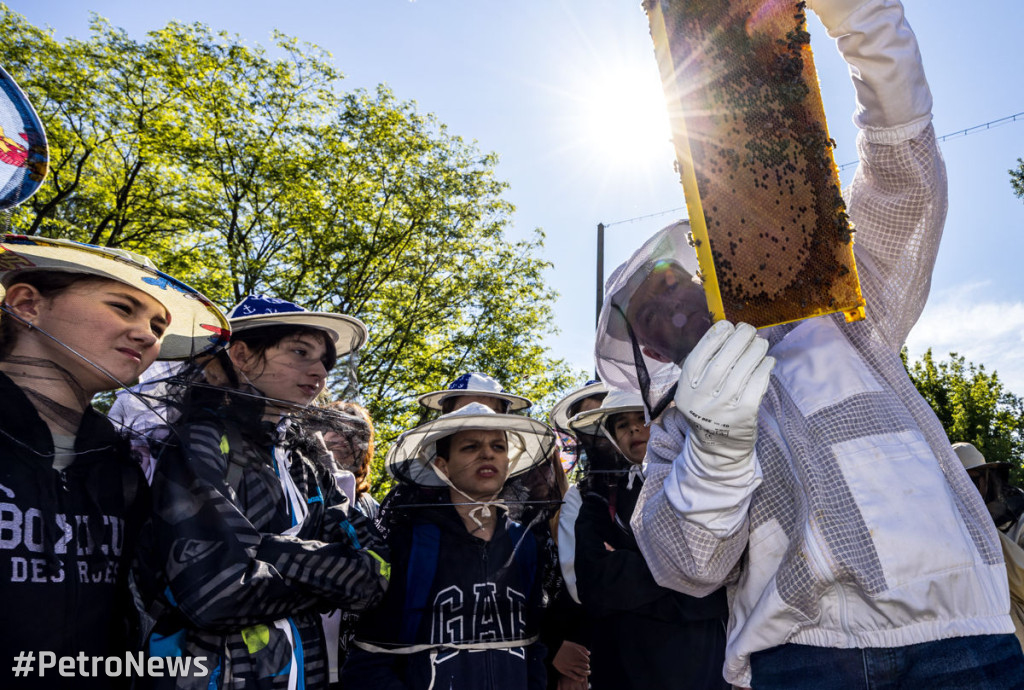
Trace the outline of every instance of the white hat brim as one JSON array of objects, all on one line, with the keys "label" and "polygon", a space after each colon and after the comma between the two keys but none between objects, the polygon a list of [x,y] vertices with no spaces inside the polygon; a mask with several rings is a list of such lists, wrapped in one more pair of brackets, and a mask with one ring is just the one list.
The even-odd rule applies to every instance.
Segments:
[{"label": "white hat brim", "polygon": [[159,360],[185,359],[222,346],[227,342],[230,332],[228,321],[209,299],[193,288],[151,266],[139,262],[125,253],[62,239],[8,235],[0,238],[0,281],[5,287],[18,282],[18,275],[30,271],[54,271],[87,274],[120,282],[145,293],[161,304],[168,312],[170,321],[161,341]]},{"label": "white hat brim", "polygon": [[595,382],[570,393],[557,402],[552,408],[549,414],[549,419],[553,427],[563,431],[570,431],[568,426],[569,420],[568,412],[574,404],[587,398],[608,392],[608,387],[602,382]]},{"label": "white hat brim", "polygon": [[506,393],[471,389],[446,389],[435,391],[421,395],[418,399],[419,404],[429,409],[441,410],[443,401],[449,397],[466,396],[472,396],[491,397],[505,401],[509,404],[508,411],[513,412],[521,411],[531,407],[533,402],[526,398]]},{"label": "white hat brim", "polygon": [[393,478],[410,481],[421,486],[441,488],[446,485],[431,467],[436,455],[436,441],[461,431],[478,429],[506,431],[508,438],[510,463],[508,478],[523,473],[545,461],[555,446],[555,436],[551,428],[539,421],[525,416],[493,413],[485,414],[447,415],[421,425],[402,434],[390,448],[385,463],[388,472]]},{"label": "white hat brim", "polygon": [[634,404],[609,407],[602,407],[580,413],[568,420],[568,427],[574,431],[595,435],[608,418],[616,414],[631,412],[644,412],[643,404]]},{"label": "white hat brim", "polygon": [[255,328],[284,325],[289,326],[302,326],[324,331],[330,336],[336,347],[338,356],[342,356],[360,349],[368,340],[368,329],[362,321],[352,316],[325,312],[294,311],[289,312],[241,317],[230,319],[231,330],[236,333]]}]

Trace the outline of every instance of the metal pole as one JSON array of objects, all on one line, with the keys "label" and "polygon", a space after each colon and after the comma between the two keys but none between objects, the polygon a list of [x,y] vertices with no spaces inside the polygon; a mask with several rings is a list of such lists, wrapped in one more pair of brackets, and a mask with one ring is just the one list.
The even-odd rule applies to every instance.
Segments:
[{"label": "metal pole", "polygon": [[[595,331],[599,323],[600,315],[603,303],[604,291],[604,233],[605,227],[603,223],[598,223],[597,228],[596,276],[596,301],[595,324]],[[594,379],[600,379],[599,374],[595,368],[594,375]]]},{"label": "metal pole", "polygon": [[604,288],[604,233],[605,227],[603,223],[598,223],[597,229],[596,290],[596,300],[595,329],[598,324],[604,296],[603,292]]}]

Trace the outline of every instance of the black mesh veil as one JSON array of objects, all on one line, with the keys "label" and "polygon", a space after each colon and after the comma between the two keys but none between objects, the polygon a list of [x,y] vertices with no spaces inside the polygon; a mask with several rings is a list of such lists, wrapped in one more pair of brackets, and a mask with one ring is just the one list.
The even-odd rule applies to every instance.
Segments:
[{"label": "black mesh veil", "polygon": [[[404,581],[386,599],[379,614],[369,616],[357,635],[356,644],[364,650],[397,655],[428,653],[440,680],[449,678],[448,669],[474,663],[503,664],[523,657],[523,648],[536,642],[541,609],[547,600],[549,573],[556,569],[557,560],[549,555],[554,546],[545,524],[561,504],[563,475],[553,430],[541,422],[521,415],[500,414],[479,403],[472,403],[403,433],[389,450],[386,465],[397,484],[381,504],[379,524],[394,552],[408,553],[408,572],[392,577]],[[458,432],[476,430],[503,432],[508,454],[508,474],[489,496],[474,490],[448,458],[455,458]],[[479,520],[494,518],[494,533],[487,541],[478,539],[470,521],[476,511]],[[466,599],[444,604],[455,592]],[[449,624],[456,609],[461,622]],[[417,621],[432,621],[431,625],[418,626]],[[435,543],[422,536],[434,533]],[[496,656],[476,655],[482,651]],[[438,456],[447,462],[436,464]]]},{"label": "black mesh veil", "polygon": [[629,461],[615,443],[608,428],[608,422],[614,416],[622,413],[643,411],[642,399],[639,395],[618,390],[612,390],[603,400],[599,408],[577,414],[569,421],[569,425],[586,453],[583,461],[583,478],[580,483],[582,489],[599,489],[618,483],[622,478],[639,472],[639,466]]},{"label": "black mesh veil", "polygon": [[[323,435],[330,431],[337,433],[356,451],[366,452],[370,436],[368,426],[364,418],[319,404],[301,405],[267,397],[251,384],[237,379],[225,352],[184,363],[158,363],[149,369],[136,386],[119,391],[108,415],[129,438],[148,479],[152,478],[154,459],[161,455],[166,445],[177,443],[175,428],[182,423],[215,418],[228,422],[243,435],[298,449],[338,475],[341,471],[328,450]],[[281,414],[278,424],[262,421],[269,406]]]},{"label": "black mesh veil", "polygon": [[639,392],[642,396],[648,420],[656,419],[672,400],[681,369],[680,364],[711,323],[687,220],[665,227],[650,238],[623,264],[616,269],[606,283],[605,298],[599,319],[595,351],[597,369],[606,384],[616,389]]},{"label": "black mesh veil", "polygon": [[451,491],[450,481],[436,468],[437,443],[461,431],[475,429],[500,430],[505,433],[509,459],[508,474],[501,491],[492,498],[479,504],[494,504],[506,509],[514,520],[531,522],[554,513],[562,501],[559,477],[562,468],[558,459],[554,432],[542,422],[520,415],[498,414],[477,402],[403,433],[389,450],[386,462],[387,471],[397,480],[398,486],[382,507],[382,518],[397,509],[414,509],[419,506],[451,503],[455,494],[455,503],[472,503],[473,499]]}]

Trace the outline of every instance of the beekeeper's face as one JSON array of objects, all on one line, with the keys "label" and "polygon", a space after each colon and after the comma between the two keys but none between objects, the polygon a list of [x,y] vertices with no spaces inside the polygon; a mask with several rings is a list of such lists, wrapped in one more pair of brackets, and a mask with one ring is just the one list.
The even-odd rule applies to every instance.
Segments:
[{"label": "beekeeper's face", "polygon": [[675,262],[664,261],[657,264],[630,299],[626,311],[626,317],[645,355],[661,362],[680,363],[712,325],[703,287],[694,280],[693,276]]}]

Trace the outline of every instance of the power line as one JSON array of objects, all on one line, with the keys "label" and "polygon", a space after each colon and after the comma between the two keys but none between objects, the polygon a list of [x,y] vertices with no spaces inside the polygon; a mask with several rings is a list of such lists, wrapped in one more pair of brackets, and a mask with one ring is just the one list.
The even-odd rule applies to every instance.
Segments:
[{"label": "power line", "polygon": [[[936,141],[940,143],[956,138],[966,136],[1020,120],[1024,120],[1024,111],[1012,115],[940,136]],[[603,224],[604,229],[615,225],[628,223],[669,214],[680,210],[684,210],[685,206],[650,214]],[[859,160],[840,164],[837,168],[841,171],[857,164]]]},{"label": "power line", "polygon": [[685,210],[685,206],[645,215],[604,224],[603,223],[604,229],[615,225],[633,222],[646,219],[660,216],[682,210]]},{"label": "power line", "polygon": [[[937,137],[936,141],[941,143],[951,139],[965,136],[982,131],[988,130],[1001,125],[1008,124],[1020,120],[1024,120],[1024,111],[1016,114],[957,131]],[[857,164],[860,160],[855,160],[838,166],[838,169],[841,171]]]}]

